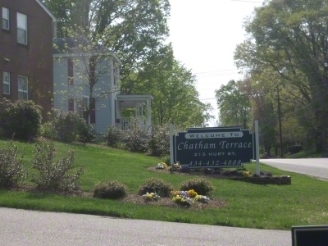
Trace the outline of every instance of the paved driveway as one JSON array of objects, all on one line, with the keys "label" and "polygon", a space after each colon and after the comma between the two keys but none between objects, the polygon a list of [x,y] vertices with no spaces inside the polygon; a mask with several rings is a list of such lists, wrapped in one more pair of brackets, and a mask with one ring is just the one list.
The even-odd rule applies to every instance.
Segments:
[{"label": "paved driveway", "polygon": [[201,225],[152,221],[121,219],[106,217],[62,213],[44,212],[0,208],[0,245],[11,246],[103,246],[184,246],[291,246],[291,233],[288,231],[251,229]]},{"label": "paved driveway", "polygon": [[294,172],[302,174],[304,174],[322,179],[328,180],[328,158],[305,158],[303,159],[261,159],[260,162],[264,163],[282,170]]}]

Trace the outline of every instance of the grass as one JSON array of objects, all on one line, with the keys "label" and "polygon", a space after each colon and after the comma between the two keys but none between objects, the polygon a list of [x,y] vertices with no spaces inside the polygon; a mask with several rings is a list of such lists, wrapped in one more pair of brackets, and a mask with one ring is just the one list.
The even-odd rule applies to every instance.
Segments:
[{"label": "grass", "polygon": [[327,152],[325,153],[317,153],[314,151],[301,151],[301,152],[294,154],[292,154],[285,157],[288,158],[296,159],[300,158],[313,158],[328,157],[328,153]]},{"label": "grass", "polygon": [[[226,206],[201,210],[160,206],[151,204],[135,204],[130,202],[107,200],[101,200],[93,198],[17,191],[0,190],[0,206],[35,210],[54,211],[112,216],[124,218],[142,219],[216,225],[224,225],[238,227],[274,229],[283,229],[290,230],[291,225],[325,224],[328,220],[328,183],[303,175],[286,172],[261,164],[261,171],[270,172],[276,175],[292,175],[292,185],[283,186],[271,185],[258,185],[224,179],[207,178],[215,188],[209,196],[213,199],[226,201]],[[76,161],[85,167],[85,173],[81,178],[81,189],[86,192],[92,192],[94,185],[100,181],[116,180],[128,186],[130,194],[136,194],[138,189],[146,179],[155,177],[160,178],[172,184],[175,189],[179,189],[181,183],[193,177],[192,175],[169,174],[162,172],[155,172],[147,169],[156,165],[161,159],[96,145],[70,145],[56,142],[58,157],[62,156],[67,150],[74,149],[76,153]],[[31,170],[31,161],[33,157],[33,144],[16,143],[24,154],[24,165]],[[247,164],[247,168],[254,173],[256,164]],[[0,149],[6,142],[0,141]],[[29,183],[28,178],[25,182]]]}]

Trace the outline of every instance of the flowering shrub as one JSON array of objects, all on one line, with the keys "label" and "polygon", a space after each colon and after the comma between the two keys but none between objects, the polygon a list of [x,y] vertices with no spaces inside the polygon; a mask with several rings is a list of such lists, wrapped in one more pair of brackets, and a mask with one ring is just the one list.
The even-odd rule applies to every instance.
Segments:
[{"label": "flowering shrub", "polygon": [[139,195],[143,195],[147,193],[151,193],[153,192],[161,196],[162,197],[169,197],[170,195],[170,193],[173,189],[172,185],[166,182],[161,179],[156,178],[152,178],[145,181],[143,185],[139,188],[138,193]]},{"label": "flowering shrub", "polygon": [[156,201],[160,199],[160,197],[157,193],[153,192],[149,193],[148,192],[145,194],[141,196],[143,196],[145,200],[150,201]]},{"label": "flowering shrub", "polygon": [[212,185],[208,180],[200,178],[193,178],[193,179],[183,182],[180,188],[180,190],[189,190],[193,189],[195,191],[200,194],[207,195],[212,189],[213,191],[213,187]]},{"label": "flowering shrub", "polygon": [[182,168],[181,167],[179,163],[175,163],[171,165],[169,170],[172,171],[178,171]]},{"label": "flowering shrub", "polygon": [[181,205],[190,206],[191,206],[192,202],[193,202],[191,198],[187,196],[179,195],[177,195],[173,197],[172,200]]},{"label": "flowering shrub", "polygon": [[187,190],[188,196],[193,198],[197,196],[198,195],[197,192],[196,192],[192,189],[188,191]]},{"label": "flowering shrub", "polygon": [[251,177],[251,175],[252,175],[250,171],[242,171],[243,176],[246,177]]},{"label": "flowering shrub", "polygon": [[4,148],[0,148],[0,187],[3,188],[10,188],[16,186],[20,180],[21,181],[24,178],[26,173],[25,173],[22,162],[22,155],[20,158],[18,155],[18,148],[11,140]]},{"label": "flowering shrub", "polygon": [[168,167],[166,163],[162,162],[161,162],[157,164],[156,169],[167,169]]},{"label": "flowering shrub", "polygon": [[77,190],[79,187],[79,180],[85,169],[82,166],[75,164],[75,152],[71,150],[62,158],[55,160],[56,150],[54,143],[42,140],[44,141],[37,142],[34,146],[35,150],[34,153],[33,166],[32,166],[35,171],[33,177],[32,182],[36,184],[37,188],[45,190],[62,191],[68,191]]},{"label": "flowering shrub", "polygon": [[152,130],[150,135],[149,137],[148,148],[151,155],[156,156],[162,157],[170,154],[170,148],[169,143],[170,145],[169,129],[168,125],[163,125],[165,126],[152,126]]},{"label": "flowering shrub", "polygon": [[191,190],[185,191],[173,191],[171,192],[172,200],[177,203],[181,205],[188,206],[193,205],[191,204],[195,201],[200,202],[207,203],[210,201],[209,197],[201,195],[198,195],[192,188]]},{"label": "flowering shrub", "polygon": [[196,195],[194,199],[194,200],[204,203],[208,203],[210,201],[209,197],[201,195]]}]

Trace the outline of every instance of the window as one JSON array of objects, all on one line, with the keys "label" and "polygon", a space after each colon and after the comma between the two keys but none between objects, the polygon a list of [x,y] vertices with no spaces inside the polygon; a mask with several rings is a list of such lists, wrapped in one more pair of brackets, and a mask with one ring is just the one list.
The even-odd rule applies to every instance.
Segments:
[{"label": "window", "polygon": [[18,76],[18,100],[28,100],[28,78],[24,76]]},{"label": "window", "polygon": [[72,58],[68,58],[67,63],[68,61],[68,83],[69,85],[73,85],[74,83],[74,63]]},{"label": "window", "polygon": [[8,72],[3,72],[3,94],[5,94],[9,95],[10,93],[10,73]]},{"label": "window", "polygon": [[117,83],[119,79],[119,68],[114,68],[114,85],[117,85]]},{"label": "window", "polygon": [[9,30],[9,10],[8,8],[2,7],[2,28],[8,30]]},{"label": "window", "polygon": [[91,101],[92,105],[90,105],[90,113],[88,117],[87,118],[86,111],[88,110],[89,100],[87,97],[84,97],[82,98],[69,99],[68,102],[68,107],[69,111],[77,113],[80,117],[81,118],[85,119],[87,123],[95,123],[95,111],[93,107],[94,107],[94,100]]},{"label": "window", "polygon": [[75,104],[76,102],[76,113],[81,117],[79,118],[83,118],[87,120],[85,116],[86,114],[86,112],[88,108],[88,102],[87,98],[78,98],[80,99],[76,99]]},{"label": "window", "polygon": [[17,13],[17,42],[23,44],[27,44],[27,16],[23,14],[19,13]]}]

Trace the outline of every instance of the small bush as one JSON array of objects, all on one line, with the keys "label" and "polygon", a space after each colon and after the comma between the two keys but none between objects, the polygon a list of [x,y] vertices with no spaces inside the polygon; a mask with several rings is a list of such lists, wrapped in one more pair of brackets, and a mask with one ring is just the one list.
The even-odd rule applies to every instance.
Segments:
[{"label": "small bush", "polygon": [[119,199],[123,198],[128,195],[128,190],[126,186],[122,184],[117,181],[107,181],[109,182],[105,182],[96,184],[94,189],[93,196],[94,197],[102,199]]},{"label": "small bush", "polygon": [[73,112],[69,112],[55,111],[53,117],[52,121],[56,134],[57,140],[69,143],[80,140],[79,139],[79,137],[80,129],[83,128],[83,125],[86,124],[84,119],[82,118],[77,114]]},{"label": "small bush", "polygon": [[92,143],[97,141],[97,135],[93,128],[82,118],[76,113],[72,112],[66,112],[55,110],[52,114],[50,121],[43,124],[41,128],[41,135],[46,138],[50,139],[54,139],[65,142],[69,143],[77,141],[84,143]]},{"label": "small bush", "polygon": [[93,143],[97,141],[97,134],[94,129],[90,125],[85,122],[87,121],[82,120],[79,125],[78,132],[78,141],[84,143]]},{"label": "small bush", "polygon": [[153,192],[157,194],[162,197],[168,197],[170,196],[170,192],[173,190],[173,186],[170,184],[160,179],[154,178],[152,179],[150,179],[146,180],[144,184],[139,188],[138,193],[139,195],[143,195],[147,193],[151,193]]},{"label": "small bush", "polygon": [[106,138],[107,136],[107,145],[113,147],[117,147],[119,144],[121,140],[122,135],[120,130],[117,127],[113,126],[111,127],[109,127],[107,133]]},{"label": "small bush", "polygon": [[211,191],[213,190],[213,187],[210,182],[204,179],[200,178],[193,178],[195,179],[188,180],[182,183],[180,190],[184,191],[187,190],[192,190],[192,189],[197,192],[197,193],[202,195],[206,195]]},{"label": "small bush", "polygon": [[167,126],[158,126],[156,127],[152,127],[152,130],[150,135],[150,139],[148,143],[148,146],[150,154],[154,156],[158,156],[160,157],[169,155],[170,149],[170,142],[169,131]]},{"label": "small bush", "polygon": [[132,152],[135,152],[144,153],[147,151],[148,147],[149,138],[148,134],[145,129],[136,126],[124,131],[123,134],[123,142],[126,149]]},{"label": "small bush", "polygon": [[75,155],[74,151],[68,151],[66,155],[62,158],[56,161],[55,160],[56,149],[53,143],[44,140],[35,144],[35,150],[33,163],[33,167],[37,172],[34,176],[32,180],[37,186],[37,188],[44,190],[59,191],[70,191],[79,189],[78,182],[79,178],[84,173],[84,169],[75,165]]},{"label": "small bush", "polygon": [[36,138],[38,134],[41,124],[42,117],[41,114],[41,110],[42,110],[41,106],[36,105],[31,101],[24,100],[13,103],[5,99],[1,104],[4,109],[0,115],[1,121],[1,128],[3,128],[6,137],[10,138],[14,137],[15,139],[22,140],[32,140]]},{"label": "small bush", "polygon": [[50,139],[57,139],[57,134],[55,130],[53,122],[46,122],[42,124],[40,130],[40,135],[45,138]]},{"label": "small bush", "polygon": [[21,163],[22,157],[18,158],[17,150],[17,146],[10,142],[5,148],[1,149],[0,150],[0,187],[5,188],[9,188],[13,187],[17,185],[19,181],[23,179],[25,175],[22,164]]}]

